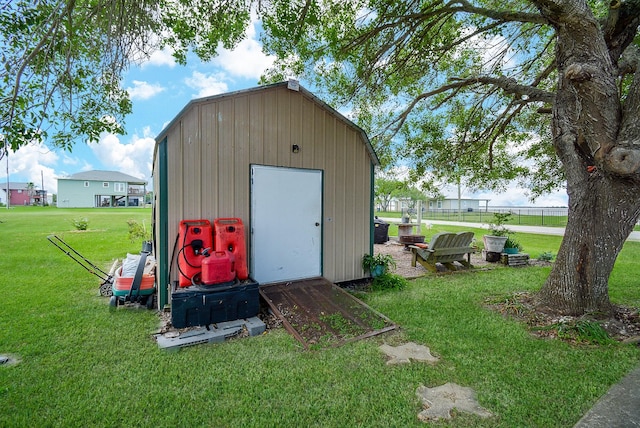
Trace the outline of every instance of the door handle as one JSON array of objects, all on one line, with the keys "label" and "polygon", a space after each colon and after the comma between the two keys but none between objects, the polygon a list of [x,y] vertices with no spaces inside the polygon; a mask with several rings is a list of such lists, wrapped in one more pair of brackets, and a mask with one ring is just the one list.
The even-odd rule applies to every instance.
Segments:
[{"label": "door handle", "polygon": [[315,224],[316,227],[320,226],[320,224],[321,223],[317,222]]}]

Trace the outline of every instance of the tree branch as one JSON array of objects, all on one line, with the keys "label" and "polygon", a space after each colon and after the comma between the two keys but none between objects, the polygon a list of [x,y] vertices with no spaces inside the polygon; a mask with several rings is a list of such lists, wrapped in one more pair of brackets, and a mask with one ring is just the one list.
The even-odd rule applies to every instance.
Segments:
[{"label": "tree branch", "polygon": [[533,86],[518,84],[514,78],[501,77],[479,76],[481,77],[467,78],[463,79],[459,78],[452,78],[451,80],[463,86],[469,86],[478,84],[495,86],[501,88],[504,92],[515,95],[518,98],[526,97],[525,100],[531,102],[537,102],[552,103],[554,100],[554,94],[550,92],[543,90]]},{"label": "tree branch", "polygon": [[408,117],[415,107],[422,101],[437,95],[450,91],[458,91],[463,88],[478,85],[487,85],[502,89],[504,92],[515,95],[520,104],[526,104],[534,102],[540,102],[552,104],[554,101],[554,94],[532,86],[518,84],[515,79],[503,77],[497,78],[486,76],[471,78],[454,78],[450,79],[453,83],[442,86],[432,91],[423,93],[414,98],[407,108],[405,108],[387,128],[392,130],[394,133],[398,131],[406,121]]},{"label": "tree branch", "polygon": [[393,16],[381,14],[377,19],[381,24],[353,39],[343,47],[343,51],[347,51],[361,44],[366,40],[372,39],[387,30],[415,23],[428,22],[432,24],[437,21],[444,20],[457,13],[476,14],[497,21],[497,23],[486,27],[489,29],[503,23],[513,22],[543,24],[548,24],[548,21],[539,13],[531,13],[512,11],[499,11],[483,8],[475,7],[465,0],[454,0],[440,7],[436,7],[439,2],[434,2],[433,7],[416,13],[409,13],[398,16]]},{"label": "tree branch", "polygon": [[[498,11],[490,9],[475,7],[465,0],[454,0],[444,7],[450,7],[450,11],[459,11],[471,14],[474,14],[489,18],[497,21],[506,22],[534,23],[537,24],[548,24],[548,21],[538,13],[531,13],[512,11]],[[456,8],[451,6],[458,3],[460,6]]]},{"label": "tree branch", "polygon": [[609,49],[612,61],[616,62],[625,50],[633,41],[637,33],[640,22],[640,1],[636,0],[613,0],[610,4],[609,13],[606,19],[602,25],[606,43]]}]

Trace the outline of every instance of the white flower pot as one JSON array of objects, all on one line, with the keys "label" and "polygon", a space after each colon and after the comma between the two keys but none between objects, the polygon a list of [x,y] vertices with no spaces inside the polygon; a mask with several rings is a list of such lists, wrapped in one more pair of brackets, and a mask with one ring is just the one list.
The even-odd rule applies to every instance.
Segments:
[{"label": "white flower pot", "polygon": [[484,235],[483,238],[484,246],[486,251],[493,252],[501,253],[503,251],[505,243],[507,239],[507,236],[502,236]]}]

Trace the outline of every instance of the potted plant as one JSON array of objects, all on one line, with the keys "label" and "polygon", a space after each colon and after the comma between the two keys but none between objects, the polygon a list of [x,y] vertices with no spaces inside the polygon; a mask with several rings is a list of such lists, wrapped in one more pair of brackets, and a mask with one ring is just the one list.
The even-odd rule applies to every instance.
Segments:
[{"label": "potted plant", "polygon": [[483,236],[484,247],[487,252],[501,253],[503,250],[506,242],[511,231],[505,227],[505,223],[509,221],[511,213],[494,213],[492,222],[489,225],[489,233]]},{"label": "potted plant", "polygon": [[395,268],[396,266],[395,261],[391,255],[378,254],[374,256],[370,254],[366,254],[363,258],[362,262],[362,266],[364,270],[370,272],[371,276],[375,278],[382,275],[390,270],[390,268]]},{"label": "potted plant", "polygon": [[509,254],[518,254],[521,250],[522,252],[522,247],[520,243],[511,236],[508,236],[506,241],[505,242],[503,252]]}]

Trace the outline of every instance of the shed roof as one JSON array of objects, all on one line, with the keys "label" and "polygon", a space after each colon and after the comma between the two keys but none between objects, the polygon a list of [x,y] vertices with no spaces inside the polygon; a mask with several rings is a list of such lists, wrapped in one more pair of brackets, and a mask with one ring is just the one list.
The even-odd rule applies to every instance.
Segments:
[{"label": "shed roof", "polygon": [[[200,104],[249,93],[263,91],[271,88],[280,87],[288,87],[291,83],[287,81],[241,90],[191,100],[165,127],[156,138],[156,143],[159,143],[165,137],[168,130],[189,110],[195,105]],[[373,165],[380,165],[380,162],[365,131],[332,107],[309,91],[301,86],[296,84],[293,90],[299,92],[326,110],[331,114],[350,127],[356,130],[361,136]]]},{"label": "shed roof", "polygon": [[126,182],[132,184],[147,184],[147,182],[139,178],[116,171],[110,171],[95,170],[91,171],[86,171],[73,174],[67,177],[59,177],[58,180],[76,180],[99,181],[115,181]]}]

